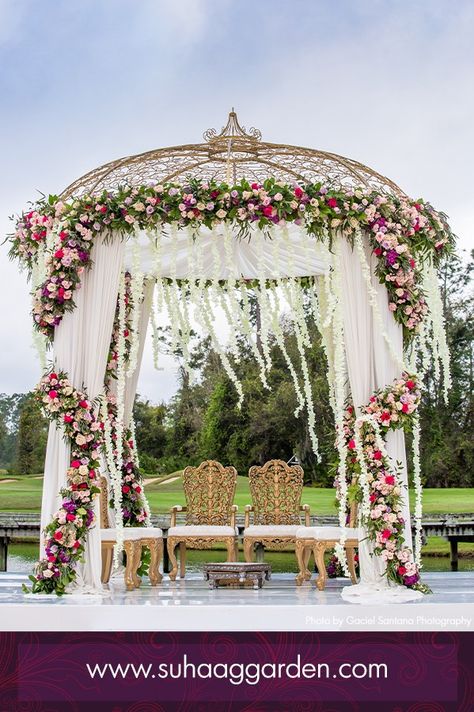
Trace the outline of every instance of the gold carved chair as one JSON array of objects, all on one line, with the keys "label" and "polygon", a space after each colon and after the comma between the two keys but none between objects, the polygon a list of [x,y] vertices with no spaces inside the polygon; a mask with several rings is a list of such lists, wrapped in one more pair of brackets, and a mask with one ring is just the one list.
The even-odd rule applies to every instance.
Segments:
[{"label": "gold carved chair", "polygon": [[[178,505],[171,508],[171,518],[167,542],[169,558],[172,566],[169,579],[175,580],[178,572],[178,567],[175,550],[179,544],[180,550],[180,578],[185,576],[185,568],[186,548],[203,549],[210,549],[218,542],[223,542],[227,547],[227,561],[235,561],[237,557],[237,533],[235,517],[238,508],[233,503],[237,480],[237,470],[233,467],[223,467],[218,461],[206,460],[197,467],[186,467],[183,474],[183,486],[187,505],[183,507]],[[177,515],[181,512],[185,512],[185,522],[181,525],[177,523]]]},{"label": "gold carved chair", "polygon": [[[254,547],[258,542],[268,549],[279,550],[296,545],[296,534],[301,525],[301,515],[303,511],[306,526],[310,525],[310,508],[308,504],[301,505],[301,499],[303,488],[303,470],[299,465],[291,466],[280,460],[270,460],[262,466],[252,466],[249,471],[249,484],[253,504],[245,506],[245,527],[243,535],[244,554],[246,562],[252,561]],[[306,577],[310,579],[311,573],[307,571]],[[249,522],[253,513],[253,524]],[[311,552],[307,552],[308,558]]]},{"label": "gold carved chair", "polygon": [[[141,580],[137,573],[141,561],[142,547],[148,547],[150,551],[149,579],[152,586],[156,585],[161,582],[162,578],[159,568],[163,555],[163,533],[161,529],[156,527],[124,527],[124,549],[126,556],[126,564],[124,577],[127,590],[132,590],[140,586]],[[112,567],[114,547],[117,541],[116,530],[109,527],[108,504],[108,486],[106,477],[101,477],[100,482],[100,510],[102,565],[101,581],[105,583],[109,582]]]},{"label": "gold carved chair", "polygon": [[[302,527],[298,529],[296,536],[296,555],[299,567],[299,573],[295,581],[299,586],[307,579],[308,562],[312,552],[318,571],[318,576],[316,580],[316,586],[320,591],[324,590],[327,580],[327,573],[325,561],[325,553],[334,548],[341,538],[342,528],[338,526],[317,526],[313,527]],[[346,539],[344,545],[351,581],[354,585],[357,581],[355,563],[355,550],[359,545],[359,531],[357,527],[357,502],[351,503],[348,525],[345,529]]]}]

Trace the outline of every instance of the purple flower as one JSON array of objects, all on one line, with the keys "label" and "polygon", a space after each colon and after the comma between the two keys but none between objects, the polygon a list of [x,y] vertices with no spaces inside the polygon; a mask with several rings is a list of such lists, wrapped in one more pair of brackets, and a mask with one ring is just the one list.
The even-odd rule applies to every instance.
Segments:
[{"label": "purple flower", "polygon": [[394,250],[392,249],[387,252],[386,256],[386,260],[387,264],[391,266],[396,262],[398,258],[398,253]]},{"label": "purple flower", "polygon": [[404,586],[410,587],[414,586],[419,580],[419,576],[418,574],[414,574],[410,576],[404,576],[403,582],[404,581]]}]

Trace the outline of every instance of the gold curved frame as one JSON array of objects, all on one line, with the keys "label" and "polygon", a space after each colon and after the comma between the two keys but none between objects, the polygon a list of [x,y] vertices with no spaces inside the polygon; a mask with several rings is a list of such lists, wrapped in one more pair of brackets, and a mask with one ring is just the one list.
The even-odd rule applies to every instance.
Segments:
[{"label": "gold curved frame", "polygon": [[114,190],[123,184],[140,185],[150,182],[161,183],[171,181],[182,182],[191,177],[206,180],[214,179],[231,183],[236,183],[243,178],[260,182],[270,177],[285,181],[322,182],[327,185],[358,187],[363,187],[401,196],[406,195],[393,181],[361,163],[334,153],[303,147],[261,141],[261,132],[253,127],[247,132],[239,123],[236,113],[233,109],[229,114],[228,121],[219,134],[212,128],[204,132],[205,143],[183,145],[157,149],[132,156],[127,156],[108,163],[87,173],[68,186],[60,196],[63,200],[89,193],[98,193],[104,190]]}]

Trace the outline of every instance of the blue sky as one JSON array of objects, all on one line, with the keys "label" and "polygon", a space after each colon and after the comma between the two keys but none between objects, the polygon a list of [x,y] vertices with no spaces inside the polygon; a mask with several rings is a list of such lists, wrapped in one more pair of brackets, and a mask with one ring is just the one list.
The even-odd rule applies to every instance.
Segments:
[{"label": "blue sky", "polygon": [[[43,0],[0,0],[0,233],[10,231],[8,216],[20,210],[40,192],[58,192],[82,173],[111,159],[162,146],[198,141],[209,126],[221,127],[231,106],[235,106],[243,124],[259,126],[266,140],[324,148],[362,161],[394,179],[409,195],[424,197],[449,214],[462,248],[473,248],[474,202],[472,190],[474,99],[472,88],[474,73],[474,3],[469,1],[359,0],[329,2],[320,0],[239,0]],[[0,250],[0,296],[7,347],[0,350],[0,391],[12,392],[30,389],[40,375],[30,347],[29,295],[24,276],[6,259],[6,248]],[[156,401],[174,391],[173,364],[156,374],[147,357],[139,388]]]}]

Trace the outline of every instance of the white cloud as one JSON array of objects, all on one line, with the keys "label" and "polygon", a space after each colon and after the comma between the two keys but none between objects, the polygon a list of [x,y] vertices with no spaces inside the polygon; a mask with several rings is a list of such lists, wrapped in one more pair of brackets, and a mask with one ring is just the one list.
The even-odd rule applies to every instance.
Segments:
[{"label": "white cloud", "polygon": [[[116,2],[109,28],[100,25],[100,34],[84,30],[84,13],[91,14],[94,3],[59,4],[62,20],[35,39],[47,49],[48,41],[63,35],[69,40],[52,55],[34,55],[45,77],[40,87],[24,85],[32,68],[31,43],[37,28],[18,29],[25,20],[24,3],[0,0],[0,42],[21,44],[18,62],[25,61],[17,104],[3,105],[0,117],[0,202],[0,231],[3,235],[11,228],[6,216],[36,197],[36,189],[56,192],[86,170],[117,157],[161,146],[196,141],[207,126],[221,127],[233,102],[244,125],[260,127],[266,140],[324,148],[362,161],[397,181],[409,194],[425,197],[447,213],[463,247],[474,247],[474,204],[472,194],[474,99],[470,90],[474,65],[472,49],[474,6],[469,2],[374,2],[370,0],[339,4],[282,3],[274,13],[275,3],[250,4],[209,0]],[[0,249],[0,302],[8,343],[0,352],[0,392],[31,387],[39,374],[29,349],[30,321],[27,289],[15,266],[7,263],[5,246]],[[166,361],[166,370],[155,375],[147,354],[139,389],[156,401],[174,388],[174,367]],[[81,17],[80,55],[71,33]],[[16,76],[17,65],[0,64],[0,75]]]}]

